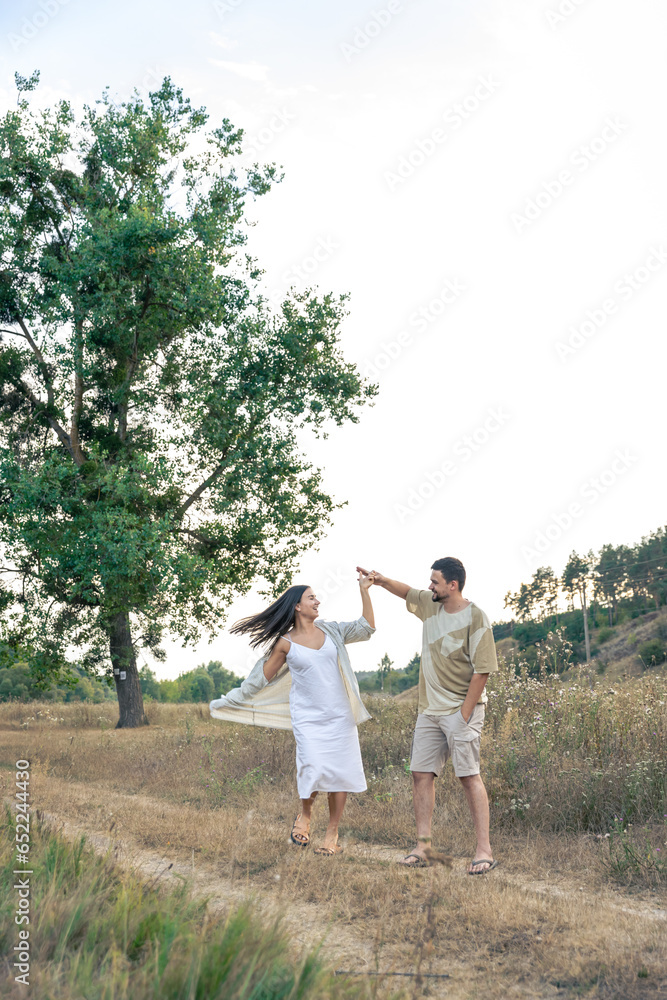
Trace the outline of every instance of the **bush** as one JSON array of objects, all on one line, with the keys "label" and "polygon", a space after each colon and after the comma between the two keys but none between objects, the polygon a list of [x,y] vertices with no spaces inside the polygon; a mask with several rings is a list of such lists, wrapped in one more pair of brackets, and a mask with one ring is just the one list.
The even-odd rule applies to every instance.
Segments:
[{"label": "bush", "polygon": [[608,626],[604,626],[598,629],[597,636],[596,636],[598,643],[603,643],[613,636],[615,634],[615,630]]},{"label": "bush", "polygon": [[640,645],[638,650],[638,654],[646,666],[663,662],[666,657],[666,651],[664,643],[661,639],[656,638],[645,642]]}]

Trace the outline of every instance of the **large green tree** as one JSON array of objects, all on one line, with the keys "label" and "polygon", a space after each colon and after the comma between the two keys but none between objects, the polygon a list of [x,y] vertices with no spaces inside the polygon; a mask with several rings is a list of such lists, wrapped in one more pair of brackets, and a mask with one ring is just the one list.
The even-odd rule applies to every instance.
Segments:
[{"label": "large green tree", "polygon": [[272,313],[260,290],[261,271],[246,250],[245,200],[265,194],[280,177],[274,165],[242,170],[229,164],[242,148],[242,133],[225,120],[212,129],[204,109],[195,109],[168,77],[145,101],[137,94],[118,106],[106,94],[77,118],[66,100],[42,112],[32,111],[28,94],[38,83],[38,75],[17,79],[18,103],[0,122],[0,464],[0,540],[5,552],[4,625],[7,638],[28,648],[44,676],[72,658],[92,671],[113,670],[123,727],[146,722],[135,656],[139,645],[158,655],[165,633],[192,644],[203,631],[220,629],[226,604],[260,578],[269,593],[287,586],[297,558],[319,538],[335,505],[295,440],[304,426],[322,435],[328,426],[358,419],[359,407],[376,392],[340,354],[339,333],[345,299],[294,292]]}]

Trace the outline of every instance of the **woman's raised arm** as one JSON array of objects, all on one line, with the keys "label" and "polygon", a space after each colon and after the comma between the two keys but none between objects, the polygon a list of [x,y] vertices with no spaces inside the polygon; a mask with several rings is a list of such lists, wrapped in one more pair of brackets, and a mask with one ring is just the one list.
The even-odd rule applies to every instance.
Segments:
[{"label": "woman's raised arm", "polygon": [[375,628],[374,614],[370,594],[370,588],[374,582],[374,573],[365,573],[360,569],[358,578],[362,599],[362,614],[371,627]]}]

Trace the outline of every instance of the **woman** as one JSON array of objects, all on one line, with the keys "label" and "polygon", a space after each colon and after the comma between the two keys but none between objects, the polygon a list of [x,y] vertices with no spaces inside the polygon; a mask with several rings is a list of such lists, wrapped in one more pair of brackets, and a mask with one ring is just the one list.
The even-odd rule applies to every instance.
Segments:
[{"label": "woman", "polygon": [[314,852],[328,857],[343,851],[338,842],[338,828],[348,792],[362,792],[367,788],[360,753],[357,725],[370,717],[361,700],[358,684],[345,649],[346,643],[368,639],[375,630],[373,610],[369,592],[375,575],[360,573],[358,578],[362,600],[362,616],[354,623],[317,622],[319,602],[311,587],[292,586],[265,611],[237,622],[230,631],[235,634],[251,634],[253,647],[268,645],[270,650],[257,664],[241,687],[210,703],[211,716],[232,721],[293,729],[296,742],[297,784],[302,807],[294,821],[290,837],[293,843],[303,847],[309,843],[312,806],[318,792],[328,792],[329,822],[323,845]]}]

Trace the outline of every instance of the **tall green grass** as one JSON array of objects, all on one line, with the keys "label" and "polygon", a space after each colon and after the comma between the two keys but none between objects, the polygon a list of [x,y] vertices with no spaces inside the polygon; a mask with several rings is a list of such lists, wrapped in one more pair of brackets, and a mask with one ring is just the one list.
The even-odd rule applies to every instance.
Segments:
[{"label": "tall green grass", "polygon": [[[161,891],[132,874],[119,873],[109,855],[97,856],[82,838],[72,844],[32,817],[30,950],[32,955],[29,994],[32,1000],[219,1000],[343,1000],[366,995],[364,983],[339,980],[323,966],[315,950],[296,960],[288,933],[277,920],[265,924],[249,903],[229,911],[225,918],[212,918],[206,911],[206,901],[194,898],[186,885]],[[2,878],[6,890],[0,897],[0,954],[6,969],[12,969],[14,945],[19,942],[14,917],[14,818],[6,805],[0,835]],[[26,986],[14,983],[14,971],[0,973],[0,995],[9,998],[27,996]]]}]

